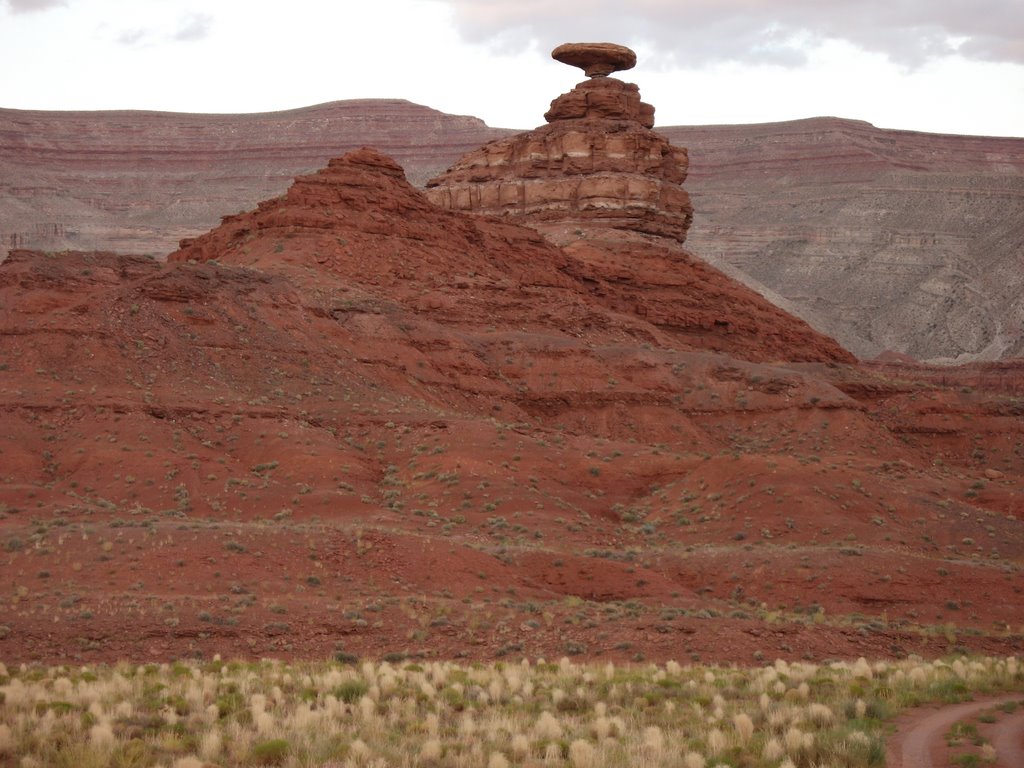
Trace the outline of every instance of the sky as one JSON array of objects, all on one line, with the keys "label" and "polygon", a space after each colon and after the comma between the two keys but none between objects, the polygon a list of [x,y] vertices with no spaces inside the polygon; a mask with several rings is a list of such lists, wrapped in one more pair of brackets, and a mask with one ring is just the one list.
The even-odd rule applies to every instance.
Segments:
[{"label": "sky", "polygon": [[864,120],[881,127],[948,133],[1024,137],[1024,0],[531,0],[132,0],[0,0],[0,108],[59,110],[142,109],[193,112],[265,112],[352,98],[402,98],[454,114],[473,115],[493,126],[526,129],[540,124],[551,100],[584,78],[580,71],[552,61],[549,51],[562,42],[605,41],[629,45],[639,54],[637,68],[616,76],[639,85],[643,99],[656,107],[657,125],[684,125],[767,122],[827,115]]}]

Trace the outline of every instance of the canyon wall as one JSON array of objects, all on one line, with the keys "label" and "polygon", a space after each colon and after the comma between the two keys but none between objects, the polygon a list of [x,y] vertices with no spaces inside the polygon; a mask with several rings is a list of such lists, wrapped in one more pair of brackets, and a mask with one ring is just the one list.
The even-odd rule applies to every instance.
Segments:
[{"label": "canyon wall", "polygon": [[696,213],[687,246],[712,262],[731,265],[730,273],[753,285],[765,285],[788,300],[784,304],[860,356],[869,358],[891,349],[918,358],[962,362],[1023,356],[1024,346],[1024,139],[940,135],[879,129],[860,121],[820,118],[782,123],[741,126],[674,127],[659,129],[676,144],[689,147],[691,162],[688,186]]}]

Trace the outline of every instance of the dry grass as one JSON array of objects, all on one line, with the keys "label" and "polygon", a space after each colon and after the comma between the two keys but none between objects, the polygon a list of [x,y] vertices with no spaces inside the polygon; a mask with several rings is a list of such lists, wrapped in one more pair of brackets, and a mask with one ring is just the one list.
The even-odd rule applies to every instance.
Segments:
[{"label": "dry grass", "polygon": [[777,662],[764,668],[711,668],[678,665],[621,667],[576,664],[569,661],[482,665],[365,663],[359,668],[333,663],[187,663],[101,667],[0,667],[0,761],[21,768],[47,767],[194,768],[205,765],[376,768],[396,766],[452,766],[456,768],[508,768],[524,765],[575,768],[744,766],[748,768],[808,767],[849,768],[883,765],[884,723],[904,707],[927,701],[954,701],[974,693],[1024,689],[1024,669],[1017,659],[961,658],[944,661],[858,662],[823,665]]}]

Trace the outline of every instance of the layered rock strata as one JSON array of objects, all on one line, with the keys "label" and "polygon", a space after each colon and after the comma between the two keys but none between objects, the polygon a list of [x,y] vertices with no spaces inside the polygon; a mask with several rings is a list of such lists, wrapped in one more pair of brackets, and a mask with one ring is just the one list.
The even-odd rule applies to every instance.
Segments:
[{"label": "layered rock strata", "polygon": [[399,160],[413,184],[422,185],[463,153],[512,131],[488,127],[478,118],[449,115],[402,100],[343,100],[294,110],[252,114],[193,114],[135,111],[60,112],[0,109],[0,261],[10,249],[31,248],[50,251],[91,249],[161,256],[174,249],[180,238],[205,232],[224,214],[250,208],[260,200],[283,193],[295,176],[324,166],[331,159],[369,143]]},{"label": "layered rock strata", "polygon": [[[427,197],[444,208],[487,214],[521,217],[540,229],[564,232],[610,228],[684,243],[693,215],[689,196],[681,186],[687,175],[688,152],[652,130],[655,108],[641,101],[638,87],[601,73],[625,67],[629,61],[619,53],[612,57],[599,43],[590,50],[578,43],[567,58],[593,76],[554,100],[545,116],[548,125],[509,138],[496,140],[464,156],[455,166],[427,183]],[[561,47],[554,54],[566,53]]]},{"label": "layered rock strata", "polygon": [[888,350],[943,364],[1024,357],[1024,139],[943,135],[881,129],[863,122],[830,117],[779,123],[741,126],[668,127],[661,129],[672,141],[690,146],[693,159],[688,182],[698,214],[687,246],[753,287],[766,286],[786,299],[782,304],[866,360]]}]

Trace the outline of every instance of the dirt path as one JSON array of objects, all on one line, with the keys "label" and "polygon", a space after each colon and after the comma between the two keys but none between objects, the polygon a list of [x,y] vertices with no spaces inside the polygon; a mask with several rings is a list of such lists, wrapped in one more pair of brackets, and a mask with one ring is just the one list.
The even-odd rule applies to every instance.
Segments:
[{"label": "dirt path", "polygon": [[1001,721],[994,727],[992,743],[996,750],[1000,764],[1012,768],[1024,765],[1024,710],[1021,710]]},{"label": "dirt path", "polygon": [[[887,744],[887,768],[947,768],[948,763],[945,736],[953,725],[982,711],[1008,702],[1024,700],[1024,694],[1019,693],[933,709],[919,709],[911,711],[897,720],[897,730]],[[992,745],[997,750],[998,761],[990,765],[994,768],[1024,768],[1024,709],[1001,719],[992,729]]]}]

